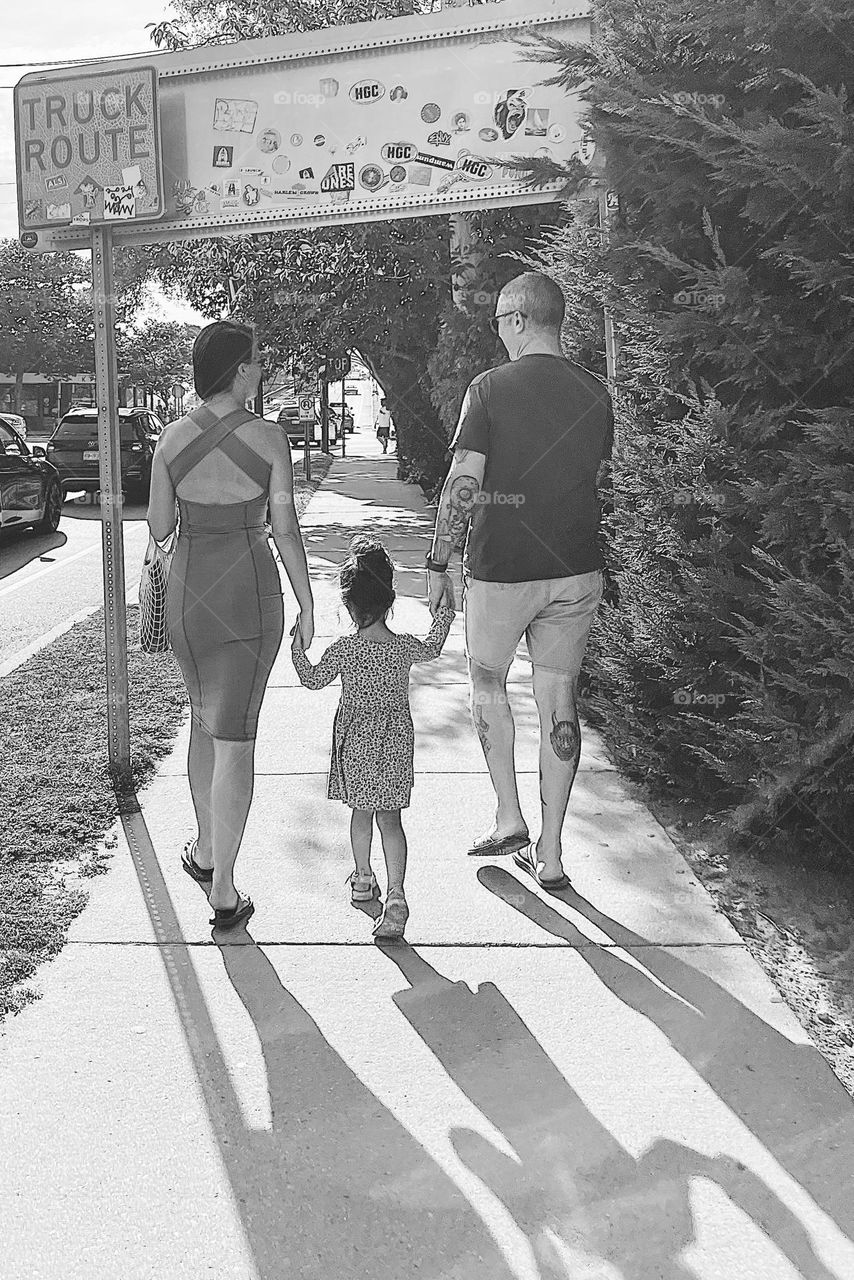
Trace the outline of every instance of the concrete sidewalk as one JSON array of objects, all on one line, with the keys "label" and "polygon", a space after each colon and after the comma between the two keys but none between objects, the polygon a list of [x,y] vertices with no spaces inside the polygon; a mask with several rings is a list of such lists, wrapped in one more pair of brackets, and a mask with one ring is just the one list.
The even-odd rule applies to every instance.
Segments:
[{"label": "concrete sidewalk", "polygon": [[[119,832],[119,850],[57,960],[41,972],[43,999],[6,1024],[0,1036],[0,1274],[7,1280],[194,1280],[215,1275],[234,1280],[506,1280],[850,1280],[854,1273],[854,1104],[651,814],[631,797],[589,730],[563,841],[576,890],[544,895],[504,860],[466,859],[464,849],[492,820],[492,793],[468,712],[460,615],[441,659],[414,670],[412,703],[417,735],[415,791],[406,822],[410,846],[408,946],[375,947],[369,917],[348,906],[348,810],[324,798],[336,686],[314,694],[298,685],[285,642],[261,715],[256,796],[237,873],[258,907],[248,927],[213,945],[203,893],[180,871],[179,850],[192,831],[184,735]],[[316,658],[339,628],[335,574],[353,532],[376,531],[400,566],[394,628],[426,634],[423,561],[433,520],[417,488],[400,484],[374,441],[353,437],[302,519],[317,598]],[[533,825],[537,810],[536,724],[524,645],[511,674],[522,806]]]}]

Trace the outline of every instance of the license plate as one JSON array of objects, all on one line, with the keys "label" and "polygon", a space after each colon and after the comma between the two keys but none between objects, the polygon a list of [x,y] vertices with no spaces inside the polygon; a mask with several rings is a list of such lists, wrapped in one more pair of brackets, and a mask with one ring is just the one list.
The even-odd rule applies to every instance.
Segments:
[{"label": "license plate", "polygon": [[83,450],[83,461],[99,461],[99,452],[96,450]]}]

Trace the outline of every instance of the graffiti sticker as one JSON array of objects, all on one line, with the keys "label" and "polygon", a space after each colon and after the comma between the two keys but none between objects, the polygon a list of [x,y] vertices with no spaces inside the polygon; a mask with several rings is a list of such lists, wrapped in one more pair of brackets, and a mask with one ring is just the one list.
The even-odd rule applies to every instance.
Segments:
[{"label": "graffiti sticker", "polygon": [[505,140],[513,136],[520,126],[525,118],[527,109],[526,96],[528,89],[509,89],[497,102],[494,109],[494,121],[501,131]]},{"label": "graffiti sticker", "polygon": [[437,122],[441,115],[441,109],[437,103],[427,103],[422,108],[421,113],[421,118],[425,123],[432,124]]},{"label": "graffiti sticker", "polygon": [[353,102],[361,104],[379,101],[385,95],[385,86],[375,80],[363,80],[353,85],[350,90],[350,97]]},{"label": "graffiti sticker", "polygon": [[418,163],[448,170],[453,170],[455,166],[455,162],[448,157],[434,155],[427,153],[417,152],[414,158]]},{"label": "graffiti sticker", "polygon": [[368,164],[361,169],[359,175],[359,182],[363,187],[372,192],[381,188],[387,180],[386,176],[382,169],[377,164]]},{"label": "graffiti sticker", "polygon": [[381,158],[389,162],[401,164],[405,163],[413,159],[417,151],[417,147],[411,143],[405,142],[397,142],[393,143],[386,143],[381,150]]},{"label": "graffiti sticker", "polygon": [[546,137],[550,113],[548,108],[528,107],[525,119],[525,136]]},{"label": "graffiti sticker", "polygon": [[265,128],[258,136],[257,144],[258,150],[264,154],[273,154],[278,151],[281,145],[281,135],[278,130],[271,128]]},{"label": "graffiti sticker", "polygon": [[104,220],[122,220],[134,218],[136,213],[136,199],[134,189],[128,186],[104,187]]},{"label": "graffiti sticker", "polygon": [[217,131],[224,131],[250,133],[254,131],[258,110],[258,103],[252,100],[225,99],[216,98],[213,127]]},{"label": "graffiti sticker", "polygon": [[355,167],[352,162],[332,164],[321,182],[321,191],[329,192],[352,191],[355,187]]},{"label": "graffiti sticker", "polygon": [[428,165],[419,163],[411,166],[409,173],[409,180],[411,184],[422,186],[429,186],[431,182],[433,169]]}]

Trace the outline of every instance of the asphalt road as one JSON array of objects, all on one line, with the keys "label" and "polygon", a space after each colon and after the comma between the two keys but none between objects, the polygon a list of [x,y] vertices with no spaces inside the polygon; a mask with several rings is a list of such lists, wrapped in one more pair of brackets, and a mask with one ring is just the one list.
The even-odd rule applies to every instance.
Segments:
[{"label": "asphalt road", "polygon": [[[0,667],[6,666],[20,653],[44,636],[88,608],[102,604],[103,598],[100,507],[68,501],[64,506],[62,518],[56,534],[36,536],[29,530],[0,536]],[[144,505],[132,505],[125,509],[123,524],[126,580],[129,592],[137,586],[147,542],[146,509]]]}]

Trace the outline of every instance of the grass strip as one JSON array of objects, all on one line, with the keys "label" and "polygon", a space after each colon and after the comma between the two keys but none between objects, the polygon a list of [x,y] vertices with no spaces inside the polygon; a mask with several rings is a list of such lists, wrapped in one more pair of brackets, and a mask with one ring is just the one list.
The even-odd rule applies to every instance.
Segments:
[{"label": "grass strip", "polygon": [[[106,835],[118,817],[118,805],[108,769],[104,624],[103,610],[97,610],[3,679],[4,708],[0,723],[0,752],[4,784],[0,794],[0,829],[4,834],[0,867],[0,1019],[19,1011],[40,994],[28,983],[39,966],[62,950],[69,926],[87,903],[86,878],[106,871],[117,839]],[[188,706],[185,689],[173,654],[144,655],[138,645],[138,607],[127,608],[132,780],[137,789],[151,780],[158,762],[169,753]],[[330,457],[312,458],[312,480],[303,480],[301,460],[295,466],[296,510],[301,514],[329,469]]]}]

